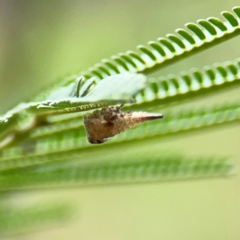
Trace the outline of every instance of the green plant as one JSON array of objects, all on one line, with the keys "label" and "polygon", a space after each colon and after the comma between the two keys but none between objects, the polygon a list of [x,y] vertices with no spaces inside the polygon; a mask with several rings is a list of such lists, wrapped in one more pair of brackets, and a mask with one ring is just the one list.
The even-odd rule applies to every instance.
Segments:
[{"label": "green plant", "polygon": [[[194,108],[179,108],[186,102],[203,98],[208,95],[213,95],[219,92],[238,87],[240,71],[240,59],[205,67],[201,70],[195,69],[175,75],[149,77],[145,87],[136,84],[139,79],[136,77],[134,84],[130,85],[126,72],[141,73],[147,76],[155,71],[228,40],[240,34],[240,7],[235,7],[232,12],[223,12],[224,21],[214,18],[186,24],[187,30],[178,29],[176,34],[169,34],[164,38],[149,42],[147,46],[138,46],[137,52],[130,51],[113,56],[110,60],[106,59],[78,75],[70,77],[41,93],[30,102],[21,104],[0,118],[1,141],[0,146],[1,152],[0,165],[1,177],[0,190],[7,192],[17,190],[51,188],[71,186],[81,186],[175,180],[225,176],[232,172],[233,166],[228,157],[216,156],[185,157],[181,155],[173,153],[164,154],[157,151],[157,147],[163,139],[173,135],[179,135],[189,132],[199,131],[240,121],[240,104],[238,98],[228,102],[218,102],[204,106],[198,105]],[[121,104],[125,104],[123,110],[128,111],[148,111],[161,112],[165,115],[163,120],[143,124],[118,135],[100,147],[91,145],[87,142],[82,119],[87,110]],[[105,82],[104,88],[99,89],[98,83],[110,76],[118,75],[119,86],[111,83],[114,77]],[[148,152],[149,142],[158,141],[153,152]],[[126,149],[125,153],[120,154],[122,148]],[[87,95],[88,91],[95,94]],[[132,103],[132,97],[137,101]],[[57,99],[53,95],[61,96]]]}]

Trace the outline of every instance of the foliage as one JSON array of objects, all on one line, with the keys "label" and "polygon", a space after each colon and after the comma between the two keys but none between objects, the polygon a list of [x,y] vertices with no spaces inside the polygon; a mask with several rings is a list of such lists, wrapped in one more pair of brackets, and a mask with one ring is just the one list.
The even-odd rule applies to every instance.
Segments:
[{"label": "foliage", "polygon": [[[144,150],[138,150],[140,146],[154,139],[159,142],[166,137],[180,135],[189,132],[199,131],[237,122],[240,118],[240,106],[239,99],[207,106],[199,106],[195,108],[181,108],[181,103],[190,101],[194,98],[200,99],[206,96],[238,86],[240,82],[240,60],[238,59],[198,69],[193,69],[188,72],[182,72],[176,75],[149,77],[145,84],[145,78],[137,73],[149,74],[166,66],[226,41],[240,34],[240,7],[235,7],[232,12],[222,12],[225,21],[214,18],[186,24],[187,29],[177,29],[175,34],[169,34],[164,38],[159,38],[155,41],[150,41],[147,46],[140,45],[137,52],[129,51],[113,56],[110,60],[104,59],[99,63],[78,75],[65,79],[51,88],[41,93],[30,102],[22,103],[0,118],[1,141],[0,146],[1,151],[0,160],[0,191],[5,192],[28,189],[99,185],[175,180],[225,176],[233,172],[233,164],[229,161],[229,157],[213,156],[191,158],[174,154],[165,155],[156,151],[141,157]],[[139,110],[161,112],[165,115],[163,120],[142,124],[115,137],[100,147],[90,145],[86,140],[83,122],[85,111],[105,106],[125,104],[124,109],[132,111]],[[125,154],[119,154],[119,149],[123,147],[130,150]],[[4,219],[8,217],[6,211],[0,211],[0,217]],[[16,212],[23,219],[28,219],[22,213]],[[33,222],[39,222],[33,217]],[[8,229],[7,233],[12,234]]]}]

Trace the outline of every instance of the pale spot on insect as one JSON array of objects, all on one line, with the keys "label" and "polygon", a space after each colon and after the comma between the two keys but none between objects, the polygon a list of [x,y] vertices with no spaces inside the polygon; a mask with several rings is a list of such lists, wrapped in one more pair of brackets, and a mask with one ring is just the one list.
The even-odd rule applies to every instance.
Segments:
[{"label": "pale spot on insect", "polygon": [[114,136],[126,130],[146,121],[158,119],[163,118],[163,114],[155,114],[143,112],[129,112],[125,113],[120,111],[121,107],[110,107],[102,108],[101,110],[97,110],[90,114],[84,115],[84,125],[86,130],[88,141],[93,144],[100,144],[106,142],[109,138]]}]

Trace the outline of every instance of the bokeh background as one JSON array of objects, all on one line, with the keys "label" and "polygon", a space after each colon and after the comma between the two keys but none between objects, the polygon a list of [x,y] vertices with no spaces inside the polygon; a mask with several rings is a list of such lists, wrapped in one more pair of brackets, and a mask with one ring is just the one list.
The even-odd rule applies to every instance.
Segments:
[{"label": "bokeh background", "polygon": [[[137,44],[145,44],[150,40],[154,40],[181,27],[187,22],[212,16],[220,17],[219,13],[223,10],[230,10],[234,6],[239,5],[239,1],[213,0],[160,1],[156,0],[142,1],[130,0],[126,1],[108,0],[91,1],[75,0],[66,1],[62,0],[0,0],[0,115],[20,102],[26,101],[40,91],[69,75],[85,70],[102,59],[127,50],[134,50]],[[76,207],[75,218],[68,223],[39,231],[11,237],[16,240],[61,239],[85,239],[89,240],[114,239],[154,239],[183,240],[191,239],[200,240],[204,239],[235,240],[240,239],[240,179],[238,174],[224,179],[213,179],[163,183],[127,185],[119,186],[55,190],[49,191],[33,191],[12,194],[8,199],[13,204],[42,203],[53,200],[73,201]],[[217,155],[230,156],[236,161],[240,159],[240,127],[235,125],[202,132],[198,134],[172,138],[165,142],[162,141],[162,146],[149,142],[149,151],[174,151],[184,153],[190,156],[203,155]],[[201,67],[217,62],[222,62],[240,57],[239,37],[162,70],[155,75],[165,75],[196,67]],[[214,96],[215,101],[240,94],[238,88],[229,93]]]}]

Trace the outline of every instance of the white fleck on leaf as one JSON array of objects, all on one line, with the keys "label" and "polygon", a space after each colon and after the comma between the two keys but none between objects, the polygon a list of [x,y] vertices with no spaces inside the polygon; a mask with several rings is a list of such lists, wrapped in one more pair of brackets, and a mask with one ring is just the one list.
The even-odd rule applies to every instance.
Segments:
[{"label": "white fleck on leaf", "polygon": [[100,81],[92,91],[87,94],[84,98],[85,99],[89,99],[87,98],[99,100],[108,99],[126,99],[131,98],[136,95],[139,91],[145,87],[146,81],[146,77],[142,74],[130,73],[126,72],[126,73],[119,74],[107,77]]}]

